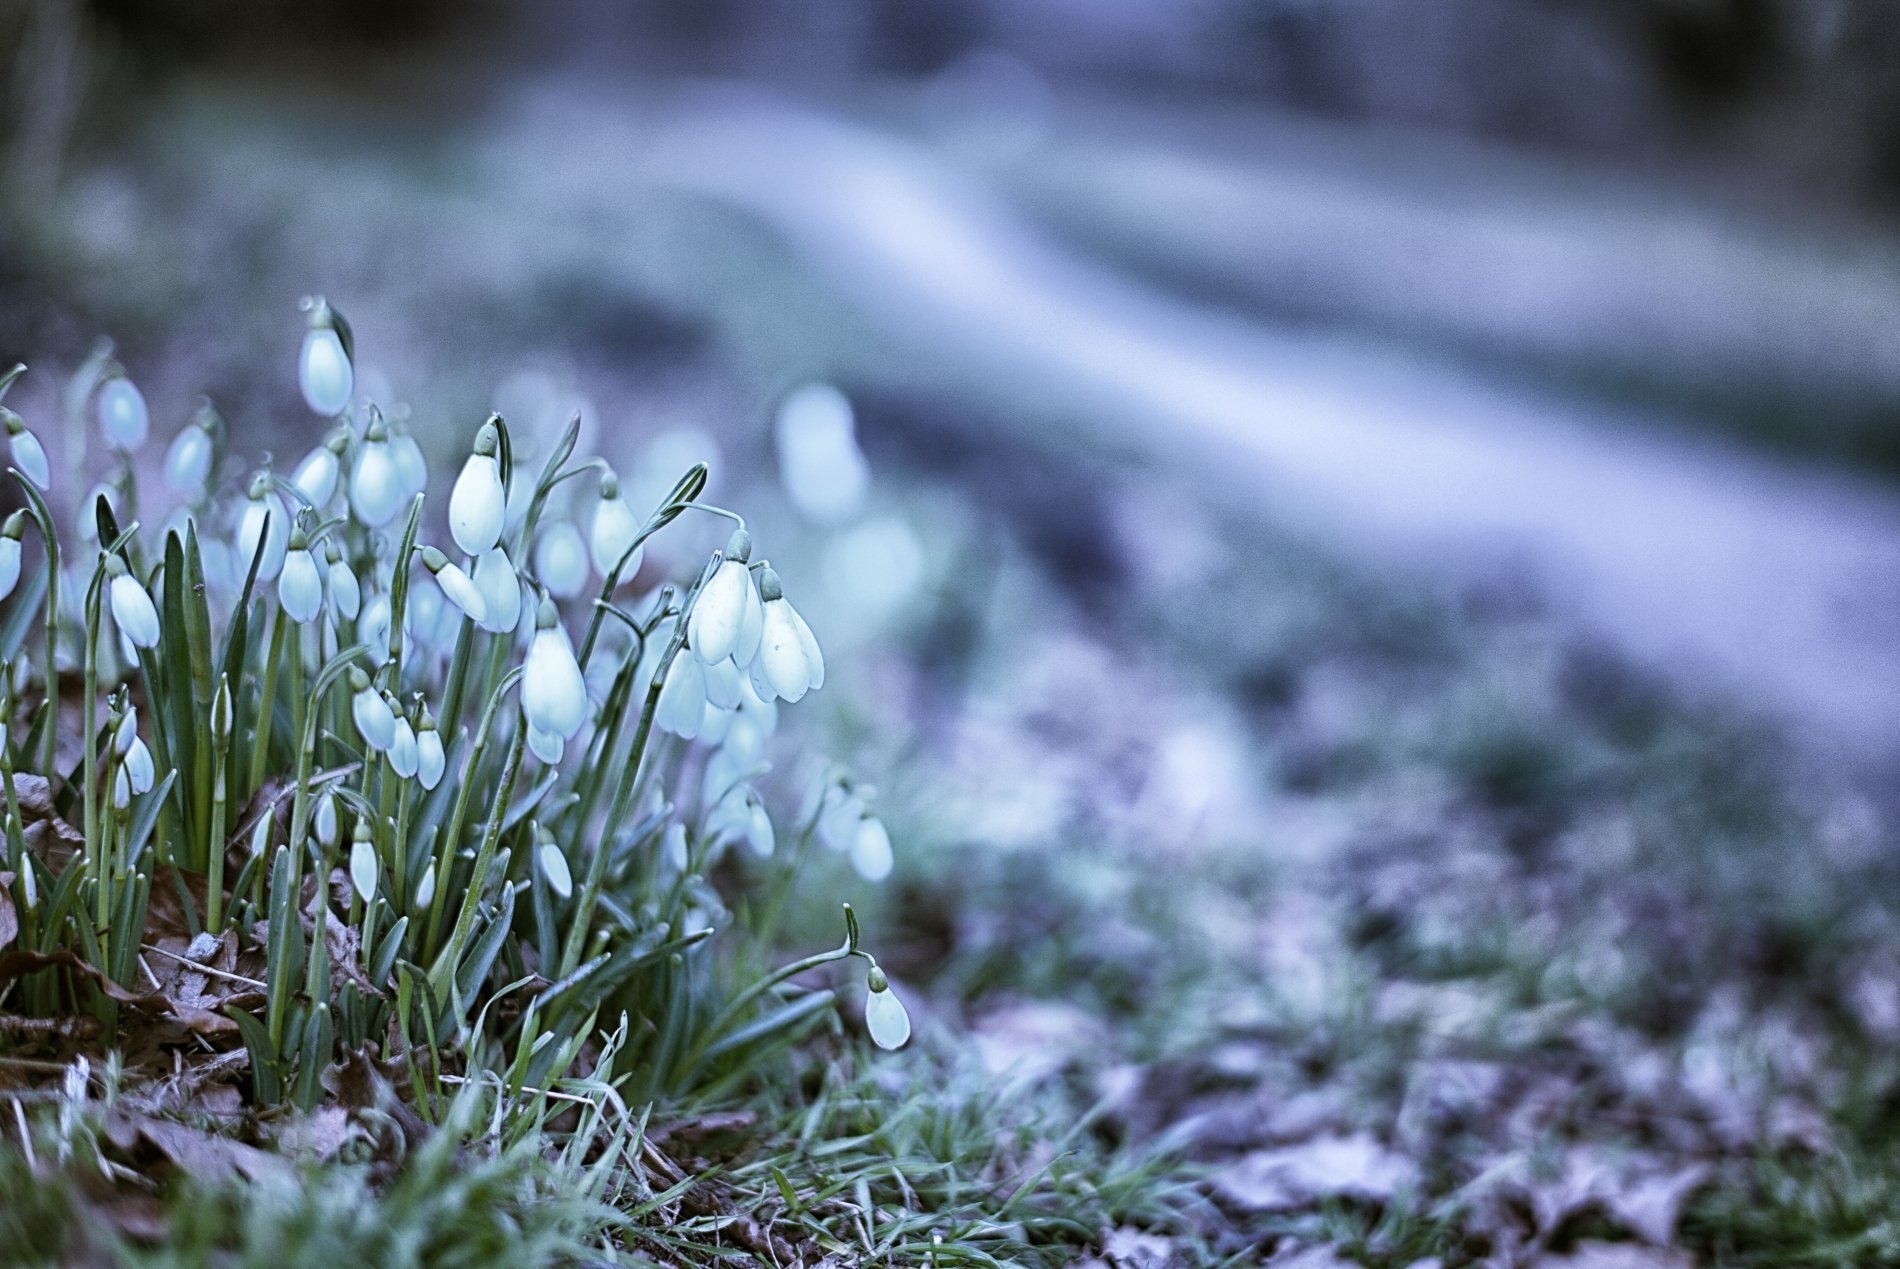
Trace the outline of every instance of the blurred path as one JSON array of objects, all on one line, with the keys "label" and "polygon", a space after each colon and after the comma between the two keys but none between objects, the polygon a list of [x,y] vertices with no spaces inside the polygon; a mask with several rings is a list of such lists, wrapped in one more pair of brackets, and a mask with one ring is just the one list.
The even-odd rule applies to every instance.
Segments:
[{"label": "blurred path", "polygon": [[[1469,552],[1530,562],[1553,590],[1631,651],[1780,714],[1821,740],[1891,753],[1900,709],[1900,495],[1871,481],[1795,469],[1730,450],[1641,435],[1648,423],[1611,428],[1599,412],[1365,345],[1308,339],[1281,329],[1208,314],[1130,282],[1034,233],[997,200],[912,144],[756,97],[710,91],[681,106],[659,126],[651,157],[659,183],[721,200],[768,221],[871,318],[959,374],[1053,394],[1115,441],[1200,474],[1216,491],[1400,565],[1435,566]],[[542,118],[542,126],[583,127],[582,118]]]}]

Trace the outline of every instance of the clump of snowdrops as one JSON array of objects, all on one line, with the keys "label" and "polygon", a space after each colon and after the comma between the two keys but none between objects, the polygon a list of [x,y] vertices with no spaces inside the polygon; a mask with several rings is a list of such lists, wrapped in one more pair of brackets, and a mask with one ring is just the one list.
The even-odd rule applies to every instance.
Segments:
[{"label": "clump of snowdrops", "polygon": [[[605,462],[575,458],[578,417],[530,468],[501,416],[472,425],[470,451],[444,498],[409,430],[358,395],[350,327],[317,298],[295,365],[318,441],[290,472],[244,468],[226,454],[227,427],[208,401],[168,444],[159,491],[141,487],[136,459],[152,432],[145,400],[103,344],[66,390],[67,427],[96,429],[112,469],[73,504],[74,532],[61,535],[50,503],[66,499],[29,422],[0,405],[22,510],[0,530],[1,902],[0,999],[27,1015],[91,1015],[112,1035],[133,1012],[193,1031],[201,1049],[245,1047],[256,1101],[313,1106],[329,1069],[352,1054],[402,1062],[425,1114],[451,1083],[487,1072],[515,1091],[552,1089],[577,1069],[645,1097],[731,1086],[764,1054],[836,1016],[833,991],[802,980],[820,964],[866,962],[866,1026],[879,1045],[902,1045],[911,1025],[846,908],[843,942],[785,966],[764,962],[808,840],[833,842],[871,879],[890,871],[890,838],[845,776],[826,774],[782,833],[758,789],[781,710],[825,683],[819,644],[737,513],[701,502],[707,468],[694,465],[653,509],[633,508]],[[730,521],[727,542],[687,576],[623,602],[650,538],[698,515]],[[159,924],[181,925],[189,962],[225,965],[222,1001],[187,1008],[150,990]],[[156,533],[137,518],[152,503],[169,512]],[[29,527],[43,548],[23,567]]]}]

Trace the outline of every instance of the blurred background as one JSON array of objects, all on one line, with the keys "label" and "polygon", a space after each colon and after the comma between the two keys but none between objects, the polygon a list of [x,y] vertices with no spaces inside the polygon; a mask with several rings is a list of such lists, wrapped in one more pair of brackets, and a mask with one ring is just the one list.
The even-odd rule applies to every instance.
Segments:
[{"label": "blurred background", "polygon": [[[7,402],[92,480],[85,437],[57,431],[59,385],[104,333],[150,401],[159,442],[210,392],[233,426],[234,448],[288,468],[321,439],[294,386],[300,295],[324,293],[354,324],[362,385],[446,467],[492,406],[532,450],[578,408],[592,447],[649,491],[711,456],[714,497],[745,510],[831,656],[807,739],[875,784],[900,860],[889,888],[861,895],[893,968],[999,1070],[1123,1090],[1118,1129],[1134,1140],[1172,1123],[1200,1159],[1363,1128],[1444,1179],[1482,1176],[1534,1126],[1573,1144],[1647,1132],[1643,1176],[1741,1178],[1757,1149],[1877,1141],[1886,1178],[1900,1110],[1900,892],[1892,848],[1900,675],[1900,8],[1874,0],[705,0],[688,6],[579,0],[0,0],[0,359],[34,367]],[[1716,1194],[1684,1217],[1709,1240],[1771,1209]],[[1553,1071],[1562,1095],[1473,1079],[1474,1068]],[[1461,1192],[1458,1221],[1520,1221]],[[1560,1106],[1586,1084],[1599,1118],[1576,1122]],[[1298,1127],[1259,1109],[1313,1093]]]}]

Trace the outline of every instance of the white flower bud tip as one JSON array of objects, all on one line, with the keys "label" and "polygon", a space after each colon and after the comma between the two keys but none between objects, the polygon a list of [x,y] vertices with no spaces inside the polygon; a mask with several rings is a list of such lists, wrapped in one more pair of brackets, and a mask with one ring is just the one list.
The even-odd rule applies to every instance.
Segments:
[{"label": "white flower bud tip", "polygon": [[474,449],[453,486],[449,506],[449,522],[452,536],[459,547],[470,556],[478,556],[496,546],[504,525],[507,499],[500,472],[495,423],[485,422],[478,434]]},{"label": "white flower bud tip", "polygon": [[536,542],[533,558],[535,577],[554,597],[570,600],[580,595],[586,584],[589,565],[588,549],[577,527],[565,521],[558,521],[546,527]]},{"label": "white flower bud tip", "polygon": [[571,871],[565,856],[553,842],[543,842],[536,853],[542,875],[557,898],[564,901],[571,897],[573,888]]},{"label": "white flower bud tip", "polygon": [[124,638],[137,648],[148,648],[157,646],[160,634],[157,609],[144,587],[127,570],[117,556],[108,558],[108,571],[112,574],[109,586],[109,604],[116,625]]},{"label": "white flower bud tip", "polygon": [[394,713],[393,734],[388,756],[392,768],[397,775],[404,779],[414,778],[418,774],[420,762],[419,744],[412,726],[405,716]]},{"label": "white flower bud tip", "polygon": [[301,544],[302,535],[300,530],[292,536],[300,544],[287,551],[278,581],[278,597],[285,614],[300,625],[313,620],[322,609],[324,597],[323,578],[311,551]]},{"label": "white flower bud tip", "polygon": [[348,408],[354,389],[354,373],[346,338],[349,327],[322,297],[309,297],[302,304],[309,316],[309,327],[301,347],[298,365],[299,386],[306,403],[313,412],[324,417],[335,417]]},{"label": "white flower bud tip", "polygon": [[9,439],[9,448],[14,465],[30,480],[42,490],[50,488],[50,466],[42,444],[34,434],[26,429],[24,421],[10,409],[0,406],[0,419],[4,419]]},{"label": "white flower bud tip", "polygon": [[143,394],[130,380],[115,374],[105,382],[100,391],[98,403],[98,413],[101,429],[109,443],[122,450],[130,451],[142,446],[149,434],[149,413]]},{"label": "white flower bud tip", "polygon": [[445,773],[446,757],[443,742],[437,729],[425,713],[423,726],[416,734],[418,753],[418,776],[425,790],[432,790],[439,784]]},{"label": "white flower bud tip", "polygon": [[513,631],[521,620],[521,589],[516,571],[504,550],[497,546],[480,553],[475,564],[473,580],[483,599],[486,614],[477,623],[492,634]]},{"label": "white flower bud tip", "polygon": [[539,729],[567,739],[575,735],[586,722],[589,708],[584,679],[565,631],[560,628],[551,603],[543,600],[538,616],[537,629],[528,649],[522,686],[522,703],[529,722]]},{"label": "white flower bud tip", "polygon": [[367,904],[374,899],[377,889],[379,865],[372,841],[359,837],[352,844],[349,872],[353,888],[363,903]]}]

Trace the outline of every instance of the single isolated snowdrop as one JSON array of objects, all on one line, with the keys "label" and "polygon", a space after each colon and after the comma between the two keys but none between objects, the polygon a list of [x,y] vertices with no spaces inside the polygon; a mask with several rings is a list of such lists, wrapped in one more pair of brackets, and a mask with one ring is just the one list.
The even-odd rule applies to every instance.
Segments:
[{"label": "single isolated snowdrop", "polygon": [[627,562],[618,575],[623,583],[638,574],[645,547],[628,557],[643,525],[623,496],[617,476],[609,469],[601,478],[599,485],[599,499],[593,515],[590,538],[591,559],[596,573],[603,579],[611,575],[625,557]]},{"label": "single isolated snowdrop", "polygon": [[302,306],[308,317],[308,326],[299,355],[298,381],[305,402],[314,413],[327,418],[338,417],[348,408],[354,391],[353,342],[347,322],[320,295],[304,299]]},{"label": "single isolated snowdrop", "polygon": [[21,572],[21,555],[26,516],[25,511],[16,511],[7,517],[4,526],[0,526],[0,600],[10,595],[17,585]]},{"label": "single isolated snowdrop", "polygon": [[855,440],[853,409],[844,394],[830,384],[810,383],[793,390],[782,403],[775,424],[781,479],[790,500],[803,515],[822,524],[837,524],[851,517],[862,506],[869,484],[869,468]]},{"label": "single isolated snowdrop", "polygon": [[203,400],[191,420],[174,438],[167,451],[164,469],[166,483],[175,494],[195,499],[201,497],[206,491],[217,452],[218,435],[222,428],[222,418],[208,400]]},{"label": "single isolated snowdrop", "polygon": [[570,740],[588,720],[589,706],[585,683],[567,633],[561,626],[553,601],[543,597],[537,611],[536,630],[526,655],[522,689],[522,706],[529,723],[540,731]]},{"label": "single isolated snowdrop", "polygon": [[451,535],[460,549],[470,556],[480,556],[497,546],[504,526],[507,498],[500,469],[498,428],[495,417],[491,417],[478,431],[470,454],[452,489],[448,513]]},{"label": "single isolated snowdrop", "polygon": [[333,539],[326,543],[327,591],[333,614],[341,620],[355,620],[361,608],[360,582],[354,570],[350,568],[339,545]]},{"label": "single isolated snowdrop", "polygon": [[386,752],[395,740],[395,717],[383,695],[373,687],[369,678],[361,669],[353,667],[349,673],[352,696],[352,718],[360,734],[369,748],[377,752]]},{"label": "single isolated snowdrop", "polygon": [[136,385],[115,366],[99,390],[97,412],[101,430],[109,444],[120,450],[131,451],[143,445],[149,434],[149,412],[145,399]]},{"label": "single isolated snowdrop", "polygon": [[257,576],[259,581],[267,582],[276,578],[283,567],[289,543],[290,517],[283,501],[273,489],[268,473],[260,471],[252,477],[246,503],[240,515],[237,538],[242,567],[247,570],[262,541],[263,553],[259,562]]},{"label": "single isolated snowdrop", "polygon": [[697,597],[688,620],[689,640],[697,658],[708,666],[731,659],[739,650],[748,626],[762,631],[762,604],[748,568],[752,546],[750,533],[739,527],[730,536],[723,559]]},{"label": "single isolated snowdrop", "polygon": [[425,790],[434,790],[445,774],[446,766],[445,749],[434,717],[424,705],[415,731],[418,754],[418,776]]},{"label": "single isolated snowdrop", "polygon": [[773,695],[795,704],[810,690],[822,688],[825,672],[823,657],[816,640],[808,626],[786,598],[776,572],[767,566],[760,575],[758,588],[763,610],[761,640],[752,681],[761,696]]},{"label": "single isolated snowdrop", "polygon": [[291,483],[313,508],[321,511],[330,503],[337,489],[342,468],[342,456],[347,451],[349,436],[347,427],[339,427],[320,445],[309,452],[300,462],[291,477]]},{"label": "single isolated snowdrop", "polygon": [[438,549],[431,546],[422,548],[422,557],[424,565],[435,579],[445,597],[466,616],[479,624],[486,620],[488,612],[483,592],[461,567],[453,563]]},{"label": "single isolated snowdrop", "polygon": [[911,1023],[906,1008],[891,990],[887,975],[879,966],[873,964],[867,976],[868,993],[864,1009],[865,1022],[872,1039],[879,1047],[892,1050],[902,1047],[911,1036]]},{"label": "single isolated snowdrop", "polygon": [[566,600],[580,596],[586,585],[589,566],[588,548],[578,528],[562,519],[546,526],[536,541],[533,557],[534,577],[554,598]]},{"label": "single isolated snowdrop", "polygon": [[350,481],[349,496],[352,510],[360,522],[372,529],[382,528],[394,520],[406,502],[404,480],[391,446],[387,426],[380,413],[373,407],[361,442],[358,446]]},{"label": "single isolated snowdrop", "polygon": [[108,592],[110,610],[119,632],[136,648],[152,648],[159,642],[160,630],[157,609],[145,587],[130,573],[124,560],[116,554],[106,556],[105,565],[109,579]]},{"label": "single isolated snowdrop", "polygon": [[4,419],[12,462],[26,477],[42,490],[50,488],[50,466],[42,444],[36,436],[28,430],[20,416],[10,409],[0,405],[0,419]]},{"label": "single isolated snowdrop", "polygon": [[483,599],[486,614],[477,621],[483,630],[493,633],[512,632],[520,622],[522,605],[520,583],[515,569],[504,550],[498,545],[480,553],[476,561],[472,578]]},{"label": "single isolated snowdrop", "polygon": [[323,578],[301,527],[292,529],[278,581],[278,597],[284,613],[300,625],[315,619],[322,609],[324,598]]}]

